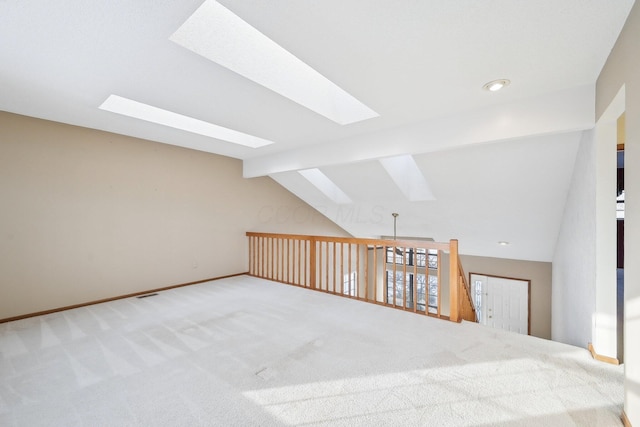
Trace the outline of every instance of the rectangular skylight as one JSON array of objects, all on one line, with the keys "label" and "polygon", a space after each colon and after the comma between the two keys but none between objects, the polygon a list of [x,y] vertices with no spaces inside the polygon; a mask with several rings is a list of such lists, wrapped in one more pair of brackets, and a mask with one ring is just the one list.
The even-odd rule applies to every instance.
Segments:
[{"label": "rectangular skylight", "polygon": [[333,181],[317,168],[311,168],[313,169],[301,170],[298,172],[304,177],[320,191],[332,201],[338,204],[347,204],[352,203],[352,201],[347,194],[342,191]]},{"label": "rectangular skylight", "polygon": [[340,124],[348,124],[376,117],[378,114],[252,26],[215,0],[206,0],[169,39],[174,42],[307,108]]},{"label": "rectangular skylight", "polygon": [[166,126],[245,146],[253,148],[257,148],[274,143],[267,140],[190,117],[152,106],[116,95],[110,95],[102,104],[99,108],[108,111]]},{"label": "rectangular skylight", "polygon": [[403,155],[379,160],[380,162],[400,190],[409,201],[427,201],[435,199],[424,176],[415,161],[411,155]]}]

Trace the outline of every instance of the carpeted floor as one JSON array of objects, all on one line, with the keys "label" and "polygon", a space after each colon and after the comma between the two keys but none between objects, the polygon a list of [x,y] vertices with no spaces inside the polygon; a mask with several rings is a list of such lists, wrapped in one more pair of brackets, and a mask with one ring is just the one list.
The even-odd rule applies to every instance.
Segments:
[{"label": "carpeted floor", "polygon": [[619,426],[623,401],[623,369],[592,360],[587,350],[540,339],[490,329],[471,323],[454,323],[244,276],[161,292],[154,297],[126,299],[0,325],[0,426],[259,426],[284,425],[401,426]]}]

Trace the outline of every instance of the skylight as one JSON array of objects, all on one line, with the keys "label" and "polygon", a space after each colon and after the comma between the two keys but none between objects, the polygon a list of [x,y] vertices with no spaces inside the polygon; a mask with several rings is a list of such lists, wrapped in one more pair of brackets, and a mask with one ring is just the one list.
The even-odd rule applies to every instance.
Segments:
[{"label": "skylight", "polygon": [[267,140],[200,120],[129,99],[115,95],[110,95],[102,104],[99,108],[108,111],[158,124],[210,137],[253,148],[257,148],[274,143]]},{"label": "skylight", "polygon": [[436,200],[431,191],[427,182],[415,161],[411,155],[403,155],[379,160],[380,162],[397,186],[409,201],[425,201]]},{"label": "skylight", "polygon": [[347,194],[342,191],[336,184],[321,171],[316,168],[311,168],[313,169],[301,170],[298,172],[325,195],[335,203],[340,204],[347,204],[352,203],[352,201]]},{"label": "skylight", "polygon": [[252,26],[216,1],[206,0],[169,39],[174,42],[303,106],[340,124],[344,125],[376,117],[378,114]]}]

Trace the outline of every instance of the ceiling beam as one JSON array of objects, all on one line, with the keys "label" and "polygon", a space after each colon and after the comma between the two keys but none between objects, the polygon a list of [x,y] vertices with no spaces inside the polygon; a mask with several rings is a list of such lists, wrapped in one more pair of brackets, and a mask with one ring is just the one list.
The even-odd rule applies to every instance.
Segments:
[{"label": "ceiling beam", "polygon": [[361,135],[265,156],[243,160],[243,176],[249,178],[296,170],[375,159],[406,154],[418,154],[446,150],[473,144],[502,141],[533,136],[577,131],[594,128],[595,120],[595,85],[585,85],[562,91],[484,108],[373,133]]}]

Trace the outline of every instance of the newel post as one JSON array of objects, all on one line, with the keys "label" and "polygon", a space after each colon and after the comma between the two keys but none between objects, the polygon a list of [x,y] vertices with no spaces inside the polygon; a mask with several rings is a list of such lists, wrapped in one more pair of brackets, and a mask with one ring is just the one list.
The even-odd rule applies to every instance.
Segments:
[{"label": "newel post", "polygon": [[460,303],[461,301],[459,293],[458,275],[459,269],[458,240],[454,239],[450,240],[449,263],[449,272],[450,304],[450,321],[459,322],[461,321],[460,314]]}]

